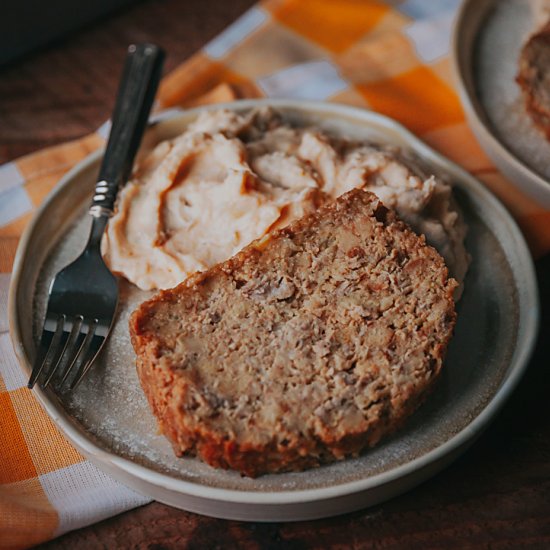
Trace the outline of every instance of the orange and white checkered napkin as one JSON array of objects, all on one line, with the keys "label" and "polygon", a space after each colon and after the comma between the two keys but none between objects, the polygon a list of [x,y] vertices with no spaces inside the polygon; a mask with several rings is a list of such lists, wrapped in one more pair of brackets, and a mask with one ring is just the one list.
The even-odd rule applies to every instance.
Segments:
[{"label": "orange and white checkered napkin", "polygon": [[[550,215],[506,181],[482,152],[467,125],[453,83],[449,59],[450,32],[460,0],[387,0],[266,0],[252,8],[202,50],[164,79],[159,91],[160,107],[191,106],[248,97],[279,97],[335,101],[373,109],[399,120],[426,142],[479,177],[505,202],[524,230],[536,256],[550,250]],[[26,381],[16,362],[9,340],[6,313],[6,299],[12,263],[19,236],[35,209],[66,171],[103,143],[106,126],[91,136],[34,154],[0,167],[0,547],[24,547],[146,502],[143,498],[96,469],[67,444],[24,385]]]}]

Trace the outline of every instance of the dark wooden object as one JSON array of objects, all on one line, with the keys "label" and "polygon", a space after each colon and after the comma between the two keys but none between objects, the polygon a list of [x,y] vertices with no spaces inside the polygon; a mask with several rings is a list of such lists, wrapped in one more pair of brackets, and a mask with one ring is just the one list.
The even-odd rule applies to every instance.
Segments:
[{"label": "dark wooden object", "polygon": [[[470,450],[446,470],[417,488],[388,502],[366,510],[326,520],[278,524],[245,523],[207,518],[154,503],[66,535],[47,544],[46,548],[150,548],[378,548],[383,549],[550,548],[550,414],[548,404],[550,382],[550,256],[537,261],[543,311],[541,335],[527,374],[495,422]],[[254,0],[150,0],[136,4],[18,61],[0,69],[0,164],[30,152],[88,134],[109,118],[126,47],[131,41],[149,41],[161,44],[168,53],[166,71],[174,68],[218,33],[252,4]]]}]

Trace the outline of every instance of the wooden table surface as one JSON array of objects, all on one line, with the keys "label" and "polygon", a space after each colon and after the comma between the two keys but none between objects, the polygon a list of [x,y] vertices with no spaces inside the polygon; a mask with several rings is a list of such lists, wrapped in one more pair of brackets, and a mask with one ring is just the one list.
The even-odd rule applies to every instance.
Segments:
[{"label": "wooden table surface", "polygon": [[[541,335],[527,374],[492,426],[469,451],[443,472],[405,495],[366,510],[330,519],[293,523],[265,524],[218,520],[197,515],[154,503],[68,534],[45,545],[49,548],[330,548],[550,548],[550,425],[549,419],[550,361],[550,257],[537,261],[543,311]],[[41,148],[85,135],[96,128],[109,117],[127,44],[136,41],[150,41],[162,45],[168,53],[165,69],[171,70],[213,37],[252,4],[252,0],[151,0],[137,3],[28,56],[0,69],[0,164]]]}]

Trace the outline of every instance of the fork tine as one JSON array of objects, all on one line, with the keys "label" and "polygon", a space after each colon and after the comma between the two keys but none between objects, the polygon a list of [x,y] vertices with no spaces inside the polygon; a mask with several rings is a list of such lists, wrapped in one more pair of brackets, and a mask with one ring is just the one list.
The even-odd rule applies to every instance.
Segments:
[{"label": "fork tine", "polygon": [[[47,316],[43,328],[38,351],[34,363],[32,372],[27,385],[29,389],[33,388],[38,378],[42,372],[46,364],[51,363],[58,347],[58,343],[63,331],[64,320],[64,316],[60,316],[56,320],[52,319]],[[53,331],[47,328],[51,321],[56,322],[56,327]]]},{"label": "fork tine", "polygon": [[61,351],[55,364],[51,366],[44,381],[41,385],[42,388],[46,388],[61,365],[70,361],[73,355],[74,343],[78,335],[82,321],[82,316],[77,316],[72,321],[72,325],[71,330],[64,330],[61,337],[59,347]]},{"label": "fork tine", "polygon": [[82,377],[82,371],[87,359],[90,346],[94,337],[98,322],[96,318],[90,322],[83,321],[81,328],[81,335],[84,324],[87,324],[87,331],[84,339],[81,344],[77,354],[70,366],[71,370],[78,364],[77,373],[70,386],[71,391],[75,386],[75,380]]},{"label": "fork tine", "polygon": [[79,384],[86,375],[93,363],[95,358],[102,346],[105,340],[105,336],[100,336],[95,334],[92,339],[88,349],[86,353],[86,357],[82,361],[77,374],[72,382],[70,386],[70,390],[74,390]]},{"label": "fork tine", "polygon": [[84,378],[91,367],[97,355],[101,349],[106,338],[105,336],[101,336],[96,334],[92,340],[87,358],[81,369],[81,372],[75,379],[71,385],[71,389],[75,389],[83,378]]},{"label": "fork tine", "polygon": [[[72,358],[66,368],[62,378],[59,382],[57,386],[62,387],[70,374],[77,363],[78,358],[83,348],[87,334],[83,333],[82,330],[84,320],[82,316],[78,316],[78,327],[76,335],[75,340],[72,345],[73,352],[68,356]],[[72,328],[75,330],[75,327]]]}]

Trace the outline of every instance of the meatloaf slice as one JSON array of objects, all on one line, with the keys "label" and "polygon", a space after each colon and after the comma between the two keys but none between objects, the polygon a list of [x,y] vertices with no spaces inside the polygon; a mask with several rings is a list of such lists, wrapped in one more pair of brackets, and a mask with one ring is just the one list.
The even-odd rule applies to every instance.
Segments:
[{"label": "meatloaf slice", "polygon": [[143,303],[131,316],[130,327],[140,381],[163,433],[170,439],[177,455],[197,455],[212,466],[233,469],[250,476],[271,472],[303,469],[356,454],[399,426],[425,399],[440,371],[456,317],[452,295],[456,282],[449,278],[442,258],[370,193],[356,189],[298,221],[255,242],[234,257]]},{"label": "meatloaf slice", "polygon": [[546,135],[550,141],[550,20],[541,30],[537,32],[525,43],[520,54],[519,65],[519,71],[517,77],[517,81],[522,89],[525,98],[527,110],[535,123]]}]

